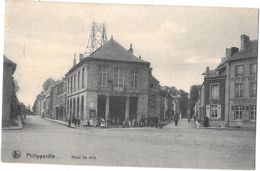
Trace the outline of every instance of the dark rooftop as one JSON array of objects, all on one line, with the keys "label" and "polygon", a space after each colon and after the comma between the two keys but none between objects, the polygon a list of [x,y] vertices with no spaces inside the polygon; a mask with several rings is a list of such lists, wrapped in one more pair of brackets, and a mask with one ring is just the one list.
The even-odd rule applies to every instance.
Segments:
[{"label": "dark rooftop", "polygon": [[249,41],[248,45],[244,48],[246,49],[241,49],[237,52],[233,54],[230,58],[228,58],[229,61],[241,59],[250,58],[257,58],[258,56],[258,41],[256,40],[251,40],[253,41]]},{"label": "dark rooftop", "polygon": [[147,63],[149,63],[133,55],[133,54],[123,47],[117,42],[112,38],[107,42],[103,45],[103,46],[99,48],[92,54],[88,57],[87,58],[103,59],[108,60],[122,61],[129,62]]},{"label": "dark rooftop", "polygon": [[66,75],[74,71],[75,70],[85,62],[83,61],[94,60],[108,60],[113,61],[130,62],[137,63],[148,64],[149,65],[150,63],[139,58],[133,55],[133,54],[123,47],[117,42],[112,38],[102,46],[98,48],[95,52],[93,52],[90,56],[86,57],[68,71]]}]

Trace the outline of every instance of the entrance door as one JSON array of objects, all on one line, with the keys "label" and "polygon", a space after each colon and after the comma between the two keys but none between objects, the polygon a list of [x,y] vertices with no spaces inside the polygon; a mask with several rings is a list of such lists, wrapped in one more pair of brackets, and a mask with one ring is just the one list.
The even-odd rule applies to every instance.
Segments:
[{"label": "entrance door", "polygon": [[109,111],[112,121],[114,118],[117,122],[118,120],[120,124],[125,120],[125,115],[126,101],[126,97],[124,96],[111,96],[110,99],[110,107]]},{"label": "entrance door", "polygon": [[130,120],[137,119],[137,104],[138,98],[136,97],[130,97],[129,100],[129,118]]},{"label": "entrance door", "polygon": [[97,110],[97,116],[98,118],[102,118],[105,119],[106,105],[106,96],[102,95],[98,95],[98,99]]}]

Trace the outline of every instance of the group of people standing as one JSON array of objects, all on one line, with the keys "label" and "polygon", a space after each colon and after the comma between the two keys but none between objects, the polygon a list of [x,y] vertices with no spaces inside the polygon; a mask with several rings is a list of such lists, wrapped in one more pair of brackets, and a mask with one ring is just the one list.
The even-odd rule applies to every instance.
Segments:
[{"label": "group of people standing", "polygon": [[[122,121],[121,122],[119,118],[115,118],[115,116],[112,120],[109,115],[107,119],[101,118],[94,119],[96,118],[94,118],[86,121],[82,121],[78,118],[72,115],[68,121],[69,126],[75,125],[73,126],[78,127],[85,126],[104,127],[124,127],[122,128],[131,127],[151,127],[162,128],[164,124],[164,121],[159,118],[159,115],[151,116],[142,115],[139,121],[138,122],[137,118],[131,119],[127,119]],[[172,118],[169,119],[173,119],[176,127],[178,124],[179,116],[176,114],[170,117]]]}]

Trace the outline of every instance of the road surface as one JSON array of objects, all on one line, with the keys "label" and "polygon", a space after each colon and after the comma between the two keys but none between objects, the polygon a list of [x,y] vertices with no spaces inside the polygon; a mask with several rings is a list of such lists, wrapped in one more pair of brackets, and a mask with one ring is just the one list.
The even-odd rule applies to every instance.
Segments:
[{"label": "road surface", "polygon": [[[22,130],[2,130],[2,161],[7,162],[41,163],[64,164],[102,165],[109,166],[169,167],[180,168],[200,168],[223,169],[254,169],[255,153],[255,130],[230,130],[208,129],[196,129],[192,123],[188,123],[187,120],[181,120],[180,125],[176,127],[172,124],[163,129],[149,128],[118,128],[102,129],[98,128],[76,129],[72,128],[35,116],[29,116]],[[21,152],[21,157],[14,158],[12,154],[14,150]]]}]

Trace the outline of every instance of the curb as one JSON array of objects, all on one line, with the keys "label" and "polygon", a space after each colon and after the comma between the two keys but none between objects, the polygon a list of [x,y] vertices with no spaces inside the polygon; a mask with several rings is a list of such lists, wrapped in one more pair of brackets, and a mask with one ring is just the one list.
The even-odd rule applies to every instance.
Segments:
[{"label": "curb", "polygon": [[255,130],[252,128],[235,128],[221,127],[199,127],[196,129],[208,129],[223,130]]},{"label": "curb", "polygon": [[15,126],[7,127],[2,128],[2,130],[21,130],[23,127],[23,125],[19,126]]},{"label": "curb", "polygon": [[70,128],[74,128],[74,129],[76,128],[68,125],[68,124],[60,122],[61,121],[57,121],[49,118],[38,116],[39,117],[43,119],[57,123],[68,127]]}]

